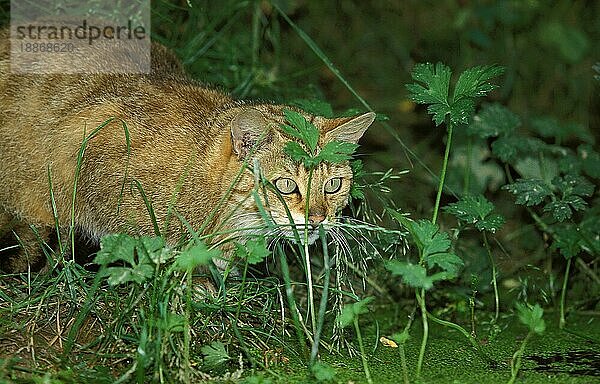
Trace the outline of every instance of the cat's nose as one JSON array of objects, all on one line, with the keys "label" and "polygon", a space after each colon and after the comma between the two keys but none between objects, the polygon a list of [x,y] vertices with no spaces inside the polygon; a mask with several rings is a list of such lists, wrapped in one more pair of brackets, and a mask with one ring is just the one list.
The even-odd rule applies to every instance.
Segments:
[{"label": "cat's nose", "polygon": [[326,217],[325,215],[320,213],[315,213],[317,214],[310,214],[308,218],[310,224],[315,228],[316,228],[324,221]]}]

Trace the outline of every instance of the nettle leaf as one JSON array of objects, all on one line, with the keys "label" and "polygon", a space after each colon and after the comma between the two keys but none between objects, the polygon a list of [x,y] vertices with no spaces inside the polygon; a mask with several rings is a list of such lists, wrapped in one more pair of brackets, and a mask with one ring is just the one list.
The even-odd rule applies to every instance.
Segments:
[{"label": "nettle leaf", "polygon": [[512,134],[521,124],[521,119],[507,108],[497,103],[484,105],[479,113],[473,118],[473,122],[466,129],[467,134],[472,136],[476,135],[484,139],[491,137],[506,136]]},{"label": "nettle leaf", "polygon": [[264,237],[258,237],[253,239],[249,239],[245,244],[236,243],[238,257],[247,259],[248,263],[252,265],[260,263],[264,260],[270,255],[270,251],[267,247],[266,241]]},{"label": "nettle leaf", "polygon": [[401,277],[404,283],[414,288],[422,288],[427,290],[433,287],[434,280],[429,276],[427,276],[427,270],[423,266],[397,260],[390,260],[385,263],[385,268],[389,270],[392,274],[392,275]]},{"label": "nettle leaf", "polygon": [[214,341],[208,345],[201,346],[201,351],[203,355],[203,366],[208,369],[214,369],[220,367],[231,359],[226,350],[224,344],[218,341]]},{"label": "nettle leaf", "polygon": [[184,251],[177,257],[175,265],[178,270],[185,271],[192,270],[201,265],[207,265],[214,259],[220,257],[221,253],[219,249],[209,249],[203,242],[199,242]]},{"label": "nettle leaf", "polygon": [[548,185],[542,180],[536,179],[519,179],[514,183],[503,186],[502,189],[505,189],[517,196],[516,203],[522,205],[531,206],[539,204],[547,197],[552,195],[552,192]]},{"label": "nettle leaf", "polygon": [[484,66],[478,66],[467,69],[461,74],[456,84],[453,99],[455,101],[461,98],[470,98],[481,97],[486,95],[497,87],[496,85],[489,83],[489,80],[504,73],[504,68],[496,65],[488,65]]},{"label": "nettle leaf", "polygon": [[301,140],[313,153],[316,148],[319,137],[319,131],[312,123],[306,120],[304,116],[297,112],[289,110],[284,110],[284,114],[287,120],[291,125],[282,124],[281,129],[286,133]]},{"label": "nettle leaf", "polygon": [[342,329],[353,323],[355,318],[362,314],[369,313],[368,305],[374,300],[374,297],[367,297],[355,303],[347,304],[343,307],[340,313],[337,317],[338,324]]},{"label": "nettle leaf", "polygon": [[529,329],[531,331],[538,334],[542,334],[545,330],[545,323],[543,319],[543,309],[537,304],[533,305],[517,303],[516,306],[518,317],[522,324],[526,325]]},{"label": "nettle leaf", "polygon": [[354,143],[338,141],[331,141],[324,145],[322,149],[319,152],[315,159],[319,162],[323,161],[333,163],[338,163],[351,160],[352,159],[352,155],[359,145]]},{"label": "nettle leaf", "polygon": [[500,215],[491,213],[494,209],[494,205],[490,202],[482,195],[477,195],[473,196],[463,196],[458,202],[450,204],[442,209],[455,216],[459,220],[469,224],[473,224],[480,231],[486,230],[492,232],[497,231],[505,222],[504,218]]}]

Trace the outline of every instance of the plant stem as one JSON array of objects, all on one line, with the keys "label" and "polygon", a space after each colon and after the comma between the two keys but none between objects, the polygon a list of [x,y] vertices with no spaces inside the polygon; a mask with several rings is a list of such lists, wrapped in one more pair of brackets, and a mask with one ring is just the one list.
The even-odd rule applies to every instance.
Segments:
[{"label": "plant stem", "polygon": [[499,296],[497,282],[497,271],[495,263],[492,255],[490,246],[488,241],[486,232],[482,231],[484,243],[489,259],[492,269],[492,282],[494,290],[495,304],[495,310],[494,323],[496,323],[498,319],[499,315]]},{"label": "plant stem", "polygon": [[420,310],[422,315],[423,330],[423,334],[417,365],[416,372],[416,376],[417,380],[420,378],[424,356],[428,338],[428,323],[426,306],[425,299],[425,289],[421,289],[421,293],[415,290],[416,297],[418,302],[420,306]]},{"label": "plant stem", "polygon": [[306,275],[308,291],[308,309],[311,321],[313,336],[317,331],[314,299],[312,273],[310,259],[308,239],[309,217],[310,192],[313,173],[313,168],[310,168],[305,199],[306,199],[304,225],[304,252],[306,268]]},{"label": "plant stem", "polygon": [[362,337],[358,321],[358,316],[355,316],[353,321],[355,330],[359,343],[359,348],[360,348],[363,367],[365,374],[368,383],[371,384],[373,383],[368,366],[368,364],[365,353],[364,348]]},{"label": "plant stem", "polygon": [[291,317],[292,317],[296,334],[300,348],[304,357],[307,355],[306,346],[301,325],[298,316],[297,308],[293,292],[291,285],[290,272],[285,253],[281,247],[281,245],[278,245],[278,253],[280,257],[280,261],[283,279],[284,280],[285,290]]},{"label": "plant stem", "polygon": [[564,328],[566,323],[565,316],[565,309],[564,311],[565,306],[566,292],[569,275],[572,262],[572,258],[569,258],[567,261],[561,292],[560,307],[560,313],[559,328],[562,329]]},{"label": "plant stem", "polygon": [[314,335],[314,340],[311,351],[310,360],[311,367],[315,362],[318,354],[320,339],[327,309],[328,292],[330,280],[330,261],[323,227],[322,224],[319,228],[324,259],[324,269],[325,273],[322,294],[319,310],[318,322],[316,332]]},{"label": "plant stem", "polygon": [[447,140],[445,150],[443,163],[439,181],[437,194],[432,219],[432,223],[436,223],[437,218],[438,214],[441,197],[444,185],[449,156],[452,140],[453,130],[453,126],[452,122],[448,120],[447,123]]},{"label": "plant stem", "polygon": [[521,344],[520,348],[516,351],[511,362],[511,377],[507,384],[513,384],[515,381],[519,370],[521,365],[521,359],[528,341],[531,336],[533,332],[531,330],[525,338]]}]

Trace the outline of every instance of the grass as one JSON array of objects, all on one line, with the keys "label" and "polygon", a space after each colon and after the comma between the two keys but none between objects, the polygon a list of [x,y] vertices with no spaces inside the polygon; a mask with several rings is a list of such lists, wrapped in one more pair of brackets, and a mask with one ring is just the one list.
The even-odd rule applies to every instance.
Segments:
[{"label": "grass", "polygon": [[[592,26],[599,7],[563,1],[556,4],[507,2],[467,4],[443,1],[433,7],[415,3],[393,5],[348,3],[345,7],[315,1],[300,5],[253,1],[189,2],[155,1],[152,8],[154,38],[173,48],[195,78],[227,88],[237,97],[295,102],[301,99],[327,99],[340,112],[356,105],[365,110],[382,112],[378,126],[364,140],[359,156],[367,171],[358,177],[362,186],[350,206],[353,216],[338,228],[351,245],[331,248],[319,240],[314,248],[277,243],[271,255],[255,263],[250,256],[260,253],[258,244],[238,266],[242,275],[225,281],[213,267],[192,274],[193,265],[206,263],[213,250],[202,245],[217,234],[197,235],[192,242],[166,251],[158,238],[119,239],[148,257],[112,270],[110,256],[97,273],[67,259],[44,274],[1,276],[0,286],[0,378],[9,382],[47,381],[64,382],[197,382],[202,380],[260,382],[354,381],[393,382],[471,382],[586,383],[593,379],[593,368],[578,375],[569,372],[588,369],[586,358],[597,361],[598,280],[598,158],[593,74],[589,44],[599,36]],[[499,89],[488,97],[468,125],[450,124],[447,130],[435,130],[404,89],[415,61],[444,61],[456,70],[495,62],[507,67]],[[389,208],[401,216],[430,217],[440,233],[447,233],[448,253],[458,254],[464,265],[455,277],[429,288],[412,289],[407,275],[391,275],[378,260],[381,254],[403,262],[420,257],[403,240],[408,228],[395,222]],[[514,303],[541,303],[547,328],[541,336],[516,320]],[[346,306],[372,295],[377,299],[353,317],[349,328],[342,328],[338,320]],[[468,196],[482,196],[494,209],[483,214]],[[500,213],[507,221],[495,231],[486,230],[493,214]],[[49,259],[61,259],[64,250],[41,244]],[[383,347],[378,338],[396,334],[399,348]],[[467,218],[442,207],[454,204],[474,212]],[[439,272],[420,259],[428,278]],[[574,172],[597,188],[590,193],[585,181],[567,176]],[[0,2],[0,18],[7,19],[7,2]],[[109,240],[104,239],[105,256],[113,254]],[[411,168],[411,174],[385,170]],[[214,291],[203,282],[215,278]],[[544,357],[561,363],[543,365]]]}]

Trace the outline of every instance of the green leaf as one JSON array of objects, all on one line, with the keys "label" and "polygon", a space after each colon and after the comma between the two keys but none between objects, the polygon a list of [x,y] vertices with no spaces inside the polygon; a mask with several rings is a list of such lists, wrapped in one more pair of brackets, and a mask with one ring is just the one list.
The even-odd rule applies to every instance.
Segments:
[{"label": "green leaf", "polygon": [[531,118],[530,126],[534,132],[545,138],[552,138],[559,142],[563,142],[570,138],[574,137],[587,143],[594,143],[594,136],[582,124],[572,123],[561,124],[556,118],[545,116]]},{"label": "green leaf", "polygon": [[224,344],[218,341],[214,341],[208,345],[201,346],[201,351],[203,355],[203,366],[207,369],[213,369],[217,368],[221,366],[231,359],[228,354],[225,348]]},{"label": "green leaf", "polygon": [[283,110],[286,119],[292,126],[283,124],[281,128],[285,133],[301,140],[309,149],[312,153],[316,148],[319,137],[319,131],[314,125],[305,119],[306,118],[299,113],[291,110]]},{"label": "green leaf", "polygon": [[313,115],[318,116],[323,116],[328,118],[332,118],[334,114],[331,105],[325,101],[314,98],[309,99],[295,99],[291,101],[290,105],[296,106],[305,111]]},{"label": "green leaf", "polygon": [[186,320],[185,317],[179,314],[168,312],[170,313],[166,313],[166,318],[161,318],[159,321],[159,326],[162,330],[170,332],[183,332]]},{"label": "green leaf", "polygon": [[497,231],[504,223],[504,218],[497,214],[491,214],[495,206],[482,195],[478,195],[472,196],[468,195],[461,198],[458,202],[450,204],[442,209],[455,216],[459,220],[474,225],[479,231],[486,230],[492,232]]},{"label": "green leaf", "polygon": [[[137,239],[125,234],[106,235],[101,240],[101,248],[94,260],[94,262],[105,268],[104,272],[108,277],[108,283],[113,286],[130,282],[141,284],[153,276],[155,267],[154,261],[160,259],[163,252],[168,252],[163,249],[164,245],[164,239],[144,237]],[[125,266],[108,266],[115,263],[125,263]]]},{"label": "green leaf", "polygon": [[516,203],[522,205],[531,206],[539,204],[547,197],[552,195],[552,191],[544,181],[535,179],[519,179],[514,183],[503,186],[502,189],[505,189],[517,196]]},{"label": "green leaf", "polygon": [[181,253],[177,258],[175,265],[178,270],[185,271],[192,270],[201,265],[207,265],[214,259],[220,257],[221,253],[219,249],[209,249],[203,242],[199,242]]},{"label": "green leaf", "polygon": [[335,379],[336,374],[335,369],[328,364],[321,361],[317,361],[311,368],[311,371],[315,378],[318,382],[322,382],[331,381]]},{"label": "green leaf", "polygon": [[452,279],[456,277],[458,273],[464,264],[463,260],[455,254],[447,252],[443,252],[430,255],[425,259],[427,264],[429,268],[433,268],[436,264],[448,274],[444,276],[444,280],[448,279]]},{"label": "green leaf", "polygon": [[399,344],[404,344],[410,339],[410,335],[408,329],[404,331],[392,334],[389,338]]},{"label": "green leaf", "polygon": [[294,141],[289,141],[291,142],[287,142],[284,148],[284,152],[291,157],[293,161],[298,162],[305,163],[307,159],[310,159],[311,157],[302,147],[300,144]]},{"label": "green leaf", "polygon": [[245,244],[236,243],[238,257],[242,258],[246,258],[249,264],[252,265],[260,263],[266,259],[270,255],[270,251],[267,247],[265,237],[258,237],[253,239],[249,239]]},{"label": "green leaf", "polygon": [[551,202],[544,207],[544,212],[551,212],[554,218],[560,222],[564,221],[572,216],[572,210],[584,210],[588,205],[582,197],[588,197],[592,195],[594,190],[594,185],[589,182],[585,177],[568,174],[563,177],[557,177],[552,180],[552,184],[556,187],[557,191],[562,194],[562,198]]},{"label": "green leaf", "polygon": [[529,329],[529,330],[538,334],[542,334],[545,330],[545,323],[543,319],[543,309],[537,303],[533,306],[526,304],[517,303],[516,306],[518,317],[522,324],[526,325]]},{"label": "green leaf", "polygon": [[401,277],[403,282],[413,288],[422,288],[427,290],[433,287],[434,280],[431,277],[427,276],[427,271],[423,266],[397,260],[390,260],[385,263],[385,268],[389,270],[392,274],[392,275]]},{"label": "green leaf", "polygon": [[448,97],[451,72],[450,68],[441,63],[434,65],[430,63],[425,64],[416,64],[411,74],[414,80],[425,84],[425,86],[415,83],[406,85],[409,92],[409,97],[418,104],[430,104],[427,111],[432,114],[436,125],[440,125],[444,121],[445,117],[450,111],[450,106],[448,102]]},{"label": "green leaf", "polygon": [[355,303],[347,304],[343,307],[340,313],[337,318],[337,322],[342,329],[353,323],[354,319],[358,317],[359,315],[367,313],[369,312],[367,305],[373,301],[375,297],[368,297]]},{"label": "green leaf", "polygon": [[104,266],[120,261],[124,261],[131,265],[135,264],[134,255],[134,250],[137,244],[137,240],[129,235],[123,234],[115,234],[102,237],[100,244],[100,248],[94,260],[94,263]]},{"label": "green leaf", "polygon": [[321,162],[323,161],[331,163],[338,163],[351,160],[353,152],[358,148],[358,144],[348,142],[336,141],[326,143],[315,158],[316,161]]},{"label": "green leaf", "polygon": [[553,238],[552,248],[559,250],[563,257],[567,260],[579,254],[582,250],[581,244],[584,242],[580,232],[575,225],[568,223],[560,223],[562,224],[552,226],[555,231]]},{"label": "green leaf", "polygon": [[412,71],[412,78],[420,83],[408,84],[409,97],[418,104],[429,104],[428,113],[432,115],[436,125],[440,125],[448,115],[453,124],[464,124],[468,123],[475,110],[475,98],[485,95],[497,87],[488,81],[503,72],[503,68],[494,65],[488,66],[475,67],[465,70],[459,77],[451,100],[448,99],[451,73],[451,69],[440,62],[435,65],[428,64],[417,64]]},{"label": "green leaf", "polygon": [[521,120],[517,115],[513,113],[507,108],[497,103],[484,105],[480,112],[475,116],[472,123],[466,129],[467,134],[472,135],[476,135],[482,138],[505,136],[512,134],[521,124]]},{"label": "green leaf", "polygon": [[462,98],[470,98],[481,97],[486,95],[497,87],[496,85],[489,83],[489,80],[504,73],[504,68],[496,65],[488,65],[484,66],[478,66],[467,69],[462,73],[457,81],[453,97],[454,102]]}]

